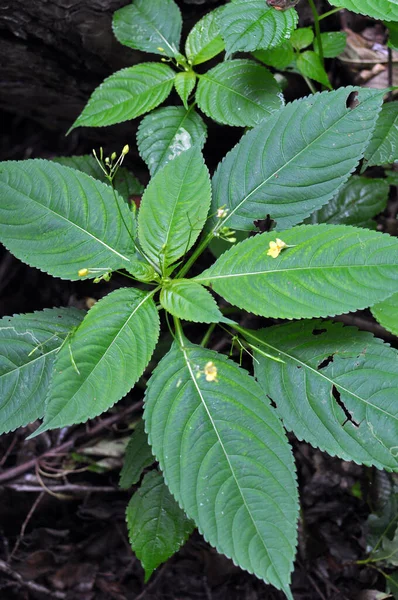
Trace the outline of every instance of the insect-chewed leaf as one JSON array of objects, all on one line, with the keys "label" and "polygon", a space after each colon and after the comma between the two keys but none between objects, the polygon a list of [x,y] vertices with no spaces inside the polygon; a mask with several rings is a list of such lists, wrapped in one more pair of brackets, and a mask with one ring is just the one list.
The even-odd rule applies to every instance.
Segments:
[{"label": "insect-chewed leaf", "polygon": [[398,292],[385,300],[377,304],[372,307],[371,311],[373,315],[380,324],[386,329],[391,332],[398,337]]},{"label": "insect-chewed leaf", "polygon": [[[348,87],[332,92],[324,92],[290,103],[245,134],[233,150],[229,152],[219,166],[213,179],[213,194],[212,214],[222,205],[229,209],[229,214],[223,223],[235,229],[252,230],[254,220],[265,218],[268,213],[277,223],[277,228],[282,229],[298,223],[333,197],[358,163],[370,138],[382,103],[383,93],[375,90]],[[358,93],[358,105],[355,109],[347,108],[347,101],[353,91]],[[218,221],[214,217],[213,226]]]},{"label": "insect-chewed leaf", "polygon": [[333,315],[368,307],[398,291],[398,240],[388,235],[363,229],[339,225],[302,225],[280,233],[282,243],[295,247],[282,248],[277,258],[267,255],[269,244],[275,240],[275,233],[267,233],[253,237],[236,245],[220,257],[213,266],[195,278],[197,282],[211,285],[214,290],[236,306],[266,317],[285,318],[307,318]]},{"label": "insect-chewed leaf", "polygon": [[[257,332],[246,331],[246,338],[255,348],[255,374],[266,395],[274,401],[285,426],[299,438],[343,459],[396,471],[398,467],[398,413],[396,400],[398,392],[398,352],[368,333],[340,324],[321,321],[304,321],[278,326]],[[283,360],[279,363],[263,355],[264,351]]]},{"label": "insect-chewed leaf", "polygon": [[185,51],[189,62],[193,65],[197,65],[209,60],[224,50],[225,45],[220,32],[220,28],[218,22],[218,16],[224,7],[220,7],[206,14],[203,18],[198,21],[188,35],[185,46]]},{"label": "insect-chewed leaf", "polygon": [[[2,199],[0,207],[0,240],[17,258],[54,276],[65,279],[78,280],[78,270],[85,268],[96,268],[105,272],[127,267],[134,252],[130,236],[121,219],[119,209],[127,222],[131,223],[134,234],[130,211],[124,201],[108,186],[79,171],[44,160],[35,160],[3,162],[0,166],[0,191]],[[88,277],[96,276],[88,273]]]},{"label": "insect-chewed leaf", "polygon": [[217,122],[234,126],[254,126],[282,106],[284,101],[278,84],[272,74],[264,67],[251,60],[239,59],[221,63],[206,73],[200,76],[196,94],[196,98],[199,108],[206,114]]},{"label": "insect-chewed leaf", "polygon": [[164,482],[162,475],[156,471],[152,471],[143,478],[141,486],[132,497],[126,511],[126,516],[131,546],[141,563],[145,571],[145,582],[147,581],[155,569],[178,551],[188,538],[194,528],[193,522],[189,520],[173,498]]},{"label": "insect-chewed leaf", "polygon": [[220,28],[225,41],[227,53],[231,54],[239,51],[251,51],[259,49],[269,49],[279,45],[287,39],[297,25],[298,17],[296,10],[292,8],[284,11],[276,10],[262,0],[235,0],[226,5],[219,18]]},{"label": "insect-chewed leaf", "polygon": [[99,127],[111,125],[133,119],[153,109],[165,100],[173,87],[175,73],[167,64],[151,62],[138,64],[121,70],[108,77],[99,87],[95,89],[86,106],[69,131],[79,126]]},{"label": "insect-chewed leaf", "polygon": [[144,417],[150,442],[162,469],[168,487],[188,516],[193,519],[204,537],[220,552],[233,559],[236,564],[288,593],[288,588],[295,550],[298,509],[294,465],[290,448],[279,420],[270,406],[257,382],[245,371],[223,356],[183,340],[183,347],[176,343],[155,369],[147,387]]},{"label": "insect-chewed leaf", "polygon": [[195,322],[212,323],[216,323],[225,320],[214,299],[210,293],[203,286],[191,280],[174,280],[169,287],[164,287],[161,292],[160,299],[163,308],[175,316],[182,319]]},{"label": "insect-chewed leaf", "polygon": [[54,361],[57,352],[71,331],[80,324],[84,316],[85,312],[72,308],[55,308],[33,313],[4,318],[0,320],[0,434],[14,430],[18,427],[24,426],[43,416],[44,412],[46,392],[51,378]]},{"label": "insect-chewed leaf", "polygon": [[131,48],[171,57],[175,57],[178,53],[182,24],[181,12],[174,0],[133,0],[132,3],[116,11],[113,17],[113,32],[120,43]]},{"label": "insect-chewed leaf", "polygon": [[159,320],[157,310],[152,298],[154,292],[145,292],[130,288],[123,288],[113,292],[95,304],[75,333],[59,352],[54,367],[54,372],[47,398],[44,422],[34,435],[41,433],[46,430],[82,422],[99,415],[108,409],[126,394],[142,374],[149,361],[157,342],[159,331]]},{"label": "insect-chewed leaf", "polygon": [[128,443],[124,460],[123,467],[120,474],[120,480],[119,484],[121,488],[126,489],[137,483],[144,469],[152,464],[155,460],[152,454],[144,428],[144,422],[141,420],[135,428],[133,433]]},{"label": "insect-chewed leaf", "polygon": [[140,242],[147,255],[161,267],[163,272],[171,264],[186,253],[194,244],[204,225],[211,201],[211,187],[209,175],[200,150],[197,145],[177,156],[154,176],[144,193],[138,218],[138,233]]},{"label": "insect-chewed leaf", "polygon": [[138,129],[137,136],[137,142],[140,155],[147,165],[152,176],[160,169],[183,152],[195,145],[202,148],[205,142],[207,131],[206,125],[201,117],[192,107],[187,110],[182,107],[164,107],[156,110],[143,119]]},{"label": "insect-chewed leaf", "polygon": [[330,0],[330,3],[335,6],[345,8],[356,13],[362,14],[378,19],[388,21],[398,21],[398,4],[397,0]]},{"label": "insect-chewed leaf", "polygon": [[389,164],[398,161],[398,101],[387,103],[383,106],[377,122],[375,131],[370,143],[365,152],[366,166]]}]

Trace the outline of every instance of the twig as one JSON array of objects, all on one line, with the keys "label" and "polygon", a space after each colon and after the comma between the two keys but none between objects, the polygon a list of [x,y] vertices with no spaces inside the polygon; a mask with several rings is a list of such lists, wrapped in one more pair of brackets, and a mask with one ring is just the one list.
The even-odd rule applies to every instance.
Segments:
[{"label": "twig", "polygon": [[39,504],[44,496],[44,492],[42,490],[35,500],[24,521],[21,528],[18,538],[10,555],[8,560],[10,561],[15,555],[24,536],[26,528],[36,509]]},{"label": "twig", "polygon": [[36,583],[32,581],[25,581],[22,576],[18,573],[12,570],[10,566],[6,563],[0,559],[0,572],[4,573],[19,583],[33,592],[47,596],[53,599],[62,600],[66,599],[66,593],[59,591],[50,590],[42,585]]},{"label": "twig", "polygon": [[82,493],[82,494],[94,492],[101,493],[116,493],[120,491],[118,488],[109,486],[92,486],[84,484],[81,485],[77,484],[70,484],[58,485],[47,487],[43,490],[43,487],[39,485],[27,484],[9,483],[4,486],[19,492],[26,492],[39,493],[44,494],[46,490],[55,495],[63,493]]}]

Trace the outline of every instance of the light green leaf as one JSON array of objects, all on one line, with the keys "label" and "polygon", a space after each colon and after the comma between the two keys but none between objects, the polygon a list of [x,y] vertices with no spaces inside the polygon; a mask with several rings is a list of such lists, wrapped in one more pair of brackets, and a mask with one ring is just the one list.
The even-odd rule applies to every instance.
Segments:
[{"label": "light green leaf", "polygon": [[46,392],[51,378],[54,361],[57,352],[68,335],[82,320],[85,313],[73,308],[55,308],[29,314],[6,317],[0,320],[0,434],[14,430],[18,427],[24,426],[43,416],[44,412]]},{"label": "light green leaf", "polygon": [[57,355],[53,376],[46,402],[44,422],[34,435],[41,433],[47,430],[83,422],[98,415],[107,410],[126,395],[142,374],[149,361],[157,342],[159,331],[159,320],[157,310],[152,298],[154,292],[145,292],[131,288],[123,288],[113,292],[95,304],[77,330]]},{"label": "light green leaf", "polygon": [[178,55],[182,24],[181,12],[174,0],[133,0],[132,4],[125,6],[114,13],[113,20],[113,32],[120,43],[131,48],[171,57]]},{"label": "light green leaf", "polygon": [[293,31],[290,37],[290,41],[293,46],[296,50],[301,50],[311,45],[314,39],[314,33],[311,27],[303,27]]},{"label": "light green leaf", "polygon": [[169,163],[153,177],[144,193],[138,217],[138,235],[142,248],[148,257],[157,263],[165,274],[167,267],[185,254],[193,246],[203,227],[208,213],[211,197],[211,187],[209,175],[199,148],[195,146],[182,153]]},{"label": "light green leaf", "polygon": [[329,0],[333,6],[345,8],[354,12],[372,17],[373,18],[388,21],[398,21],[398,0]]},{"label": "light green leaf", "polygon": [[188,110],[188,99],[196,84],[196,74],[192,71],[186,71],[179,73],[175,77],[174,84],[177,92],[181,99],[186,110]]},{"label": "light green leaf", "polygon": [[152,63],[143,63],[120,70],[109,77],[93,92],[86,106],[69,131],[79,126],[99,127],[111,125],[133,119],[153,109],[165,100],[173,87],[175,73],[167,64],[151,62]]},{"label": "light green leaf", "polygon": [[208,116],[220,123],[236,126],[253,126],[261,121],[283,105],[283,98],[280,88],[272,74],[264,67],[253,61],[242,59],[223,62],[204,74],[199,76],[199,82],[196,93],[196,100],[200,109]]},{"label": "light green leaf", "polygon": [[[82,156],[58,157],[51,160],[54,162],[72,168],[87,174],[109,185],[109,182],[106,178],[96,159],[91,155],[80,155]],[[133,174],[125,168],[119,168],[113,181],[114,187],[127,203],[132,195],[140,195],[143,191],[143,186]]]},{"label": "light green leaf", "polygon": [[[341,324],[319,321],[306,321],[286,324],[257,332],[247,332],[247,341],[259,350],[255,354],[255,374],[267,397],[273,400],[286,428],[302,439],[334,456],[368,465],[374,465],[380,469],[398,470],[397,448],[398,430],[398,415],[396,399],[398,391],[398,352],[368,333]],[[262,352],[271,353],[285,362],[277,362],[263,356]]]},{"label": "light green leaf", "polygon": [[[295,551],[298,508],[294,466],[291,451],[280,422],[255,380],[226,357],[183,340],[183,347],[176,343],[154,371],[147,387],[144,416],[150,443],[163,471],[166,483],[181,507],[195,522],[207,541],[241,567],[289,594],[288,589]],[[212,377],[207,381],[206,369],[211,371]]]},{"label": "light green leaf", "polygon": [[190,107],[187,112],[183,107],[167,107],[156,110],[142,120],[137,133],[137,142],[140,155],[147,165],[152,176],[169,162],[184,151],[195,145],[202,148],[206,138],[207,128],[202,118]]},{"label": "light green leaf", "polygon": [[258,235],[236,245],[220,257],[213,266],[194,279],[198,282],[211,285],[214,290],[236,306],[265,317],[286,318],[307,318],[339,314],[368,307],[398,291],[398,240],[388,235],[362,229],[340,225],[303,225],[280,233],[280,239],[288,245],[295,245],[283,250],[277,258],[267,255],[270,242],[276,240],[274,232]]},{"label": "light green leaf", "polygon": [[220,28],[225,41],[227,55],[240,51],[246,52],[261,49],[269,49],[279,45],[289,38],[298,21],[298,15],[294,8],[283,11],[275,10],[262,0],[236,0],[227,4],[219,17]]},{"label": "light green leaf", "polygon": [[389,164],[398,161],[398,100],[384,104],[376,125],[373,136],[365,152],[366,166]]},{"label": "light green leaf", "polygon": [[155,569],[178,551],[188,538],[194,529],[194,524],[189,520],[173,498],[163,480],[162,474],[156,471],[150,471],[144,478],[140,487],[130,500],[126,512],[126,516],[131,547],[139,559],[145,571],[145,583],[149,579]]},{"label": "light green leaf", "polygon": [[385,300],[377,304],[372,307],[371,311],[376,320],[387,330],[398,336],[398,293],[391,296]]},{"label": "light green leaf", "polygon": [[224,8],[220,7],[207,14],[197,22],[188,35],[185,46],[185,52],[189,63],[193,65],[197,65],[209,60],[224,50],[224,42],[221,36],[217,17]]},{"label": "light green leaf", "polygon": [[[321,33],[321,38],[324,58],[334,58],[340,55],[344,50],[346,46],[347,34],[348,33],[341,31],[337,32],[327,32]],[[319,53],[319,50],[317,41],[315,38],[314,43],[314,50]]]},{"label": "light green leaf", "polygon": [[389,192],[389,186],[385,179],[371,179],[354,175],[351,177],[332,200],[322,208],[312,214],[305,222],[309,224],[316,224],[321,223],[350,225],[375,229],[376,223],[373,218],[385,209],[387,204]]},{"label": "light green leaf", "polygon": [[389,38],[388,43],[388,47],[392,48],[394,50],[398,51],[398,23],[396,22],[385,22],[384,25],[388,28]]},{"label": "light green leaf", "polygon": [[291,64],[294,59],[295,55],[292,45],[290,41],[286,41],[286,42],[276,48],[268,50],[258,50],[253,53],[254,57],[261,62],[274,68],[280,70],[284,70],[287,66]]},{"label": "light green leaf", "polygon": [[[357,165],[367,145],[381,107],[383,93],[375,90],[347,87],[335,91],[312,95],[289,104],[244,135],[240,141],[220,164],[213,179],[213,200],[211,213],[216,213],[218,207],[225,206],[230,210],[223,224],[234,229],[253,230],[253,220],[263,219],[268,215],[277,222],[277,228],[282,229],[298,223],[333,197]],[[359,104],[356,108],[347,108],[346,103],[351,93],[357,91]],[[214,216],[210,224],[217,225],[217,220]]]},{"label": "light green leaf", "polygon": [[182,319],[190,321],[208,323],[216,323],[220,321],[224,321],[224,318],[211,294],[202,286],[190,280],[176,280],[171,282],[169,286],[162,289],[160,297],[160,301],[163,308],[175,316]]},{"label": "light green leaf", "polygon": [[325,86],[330,88],[332,87],[330,83],[326,72],[322,64],[321,60],[319,56],[316,52],[312,51],[306,51],[298,55],[296,62],[297,67],[301,74],[320,83]]},{"label": "light green leaf", "polygon": [[[119,209],[127,222],[131,222],[132,232],[134,226],[129,209],[123,200],[108,186],[79,171],[44,160],[35,160],[3,162],[0,166],[0,192],[2,199],[0,207],[0,241],[20,260],[60,278],[78,280],[78,270],[96,268],[105,272],[127,267],[134,252],[134,248],[129,234],[120,218]],[[87,277],[96,277],[99,272],[89,273]]]},{"label": "light green leaf", "polygon": [[123,466],[121,471],[119,484],[122,489],[127,489],[138,482],[144,469],[152,465],[155,459],[152,454],[144,428],[144,423],[141,419],[136,426],[127,446]]}]

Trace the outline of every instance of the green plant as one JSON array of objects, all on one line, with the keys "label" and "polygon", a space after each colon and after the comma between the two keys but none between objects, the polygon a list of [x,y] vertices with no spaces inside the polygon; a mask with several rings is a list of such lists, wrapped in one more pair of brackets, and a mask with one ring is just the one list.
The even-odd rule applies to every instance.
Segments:
[{"label": "green plant", "polygon": [[[127,394],[144,372],[157,345],[160,329],[158,310],[165,309],[174,343],[152,372],[145,396],[144,424],[138,426],[127,449],[120,485],[126,489],[140,481],[143,470],[157,460],[161,470],[145,474],[127,509],[131,543],[145,570],[146,578],[184,542],[195,525],[211,544],[245,569],[292,597],[289,586],[295,551],[299,505],[293,456],[283,428],[334,456],[397,472],[397,425],[398,351],[369,334],[325,318],[368,307],[397,334],[397,312],[391,300],[398,292],[398,239],[375,231],[374,216],[386,206],[388,182],[352,174],[364,157],[363,166],[396,161],[396,101],[383,105],[384,91],[351,87],[317,93],[285,105],[274,75],[251,59],[227,59],[203,75],[193,69],[223,51],[267,52],[283,46],[290,35],[299,71],[300,52],[314,41],[312,29],[293,31],[298,19],[294,7],[280,11],[260,0],[235,0],[204,17],[188,35],[184,57],[179,50],[181,18],[174,0],[139,0],[115,13],[114,28],[118,40],[131,47],[161,55],[164,62],[140,64],[110,76],[94,94],[73,127],[79,125],[102,126],[134,118],[160,105],[174,85],[185,106],[161,108],[144,118],[138,132],[138,148],[152,175],[138,211],[128,196],[141,191],[139,182],[121,166],[129,147],[117,154],[3,163],[0,167],[0,240],[22,261],[62,279],[108,280],[116,270],[136,283],[109,293],[86,313],[72,309],[57,309],[1,319],[0,431],[6,432],[44,418],[36,433],[83,422],[102,413]],[[189,99],[199,78],[195,99],[201,110],[220,123],[252,127],[220,163],[211,181],[201,153],[207,129]],[[240,353],[253,358],[253,375],[232,360],[206,347],[216,324],[229,332]],[[395,1],[341,0],[332,2],[385,20],[398,18]],[[214,239],[233,246],[196,277],[185,277]],[[239,325],[239,308],[264,317],[289,321],[254,331]],[[189,342],[180,320],[208,324],[201,345]],[[274,230],[237,242],[237,232],[252,233],[267,216],[274,221]],[[322,68],[327,46],[316,17],[314,51]],[[209,289],[222,297],[218,304]]]}]

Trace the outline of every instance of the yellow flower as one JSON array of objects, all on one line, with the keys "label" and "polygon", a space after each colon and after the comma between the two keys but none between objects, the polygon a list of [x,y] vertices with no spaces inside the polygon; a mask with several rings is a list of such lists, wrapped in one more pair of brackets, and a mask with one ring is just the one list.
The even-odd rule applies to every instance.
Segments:
[{"label": "yellow flower", "polygon": [[80,277],[84,277],[84,276],[88,275],[89,271],[87,268],[83,268],[78,271],[78,276]]},{"label": "yellow flower", "polygon": [[272,257],[273,258],[277,258],[282,250],[288,247],[287,244],[277,237],[275,241],[273,241],[269,242],[269,250],[267,251],[267,255]]},{"label": "yellow flower", "polygon": [[212,361],[210,361],[205,365],[204,372],[206,377],[206,381],[211,382],[216,382],[217,380],[217,368]]}]

